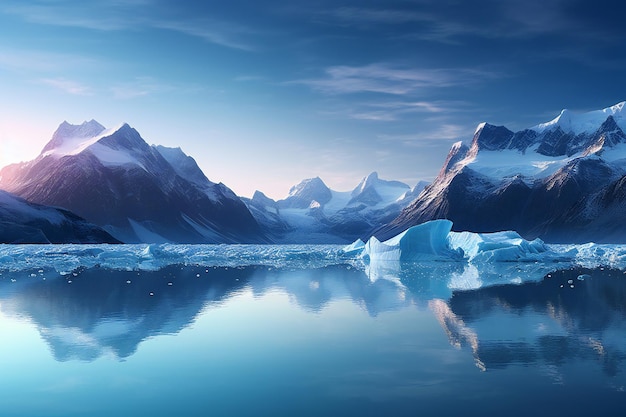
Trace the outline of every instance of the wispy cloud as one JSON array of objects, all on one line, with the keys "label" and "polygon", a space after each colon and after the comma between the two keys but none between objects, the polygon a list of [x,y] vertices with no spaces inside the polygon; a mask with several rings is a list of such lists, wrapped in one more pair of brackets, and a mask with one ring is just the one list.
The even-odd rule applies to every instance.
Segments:
[{"label": "wispy cloud", "polygon": [[36,50],[0,49],[0,67],[14,71],[45,72],[62,70],[67,69],[82,69],[99,65],[103,65],[103,63],[94,58],[79,55],[58,53]]},{"label": "wispy cloud", "polygon": [[117,2],[107,3],[98,1],[94,2],[79,4],[67,1],[59,2],[41,2],[37,4],[26,4],[22,2],[6,5],[0,9],[3,13],[17,16],[28,22],[32,23],[56,26],[72,27],[102,31],[111,31],[127,29],[137,25],[140,14],[130,13],[131,9],[135,8],[136,4],[132,2],[126,5]]},{"label": "wispy cloud", "polygon": [[112,93],[114,98],[122,100],[130,100],[156,94],[181,92],[188,93],[196,93],[203,89],[199,86],[191,85],[174,84],[162,81],[156,78],[148,76],[137,77],[129,81],[117,83],[110,87],[108,92]]},{"label": "wispy cloud", "polygon": [[133,99],[147,96],[151,94],[169,91],[175,89],[171,86],[160,82],[152,77],[138,77],[131,81],[117,84],[111,87],[110,90],[115,98],[125,100]]},{"label": "wispy cloud", "polygon": [[403,134],[382,134],[378,136],[380,140],[391,141],[397,143],[401,143],[405,145],[422,147],[435,145],[439,142],[444,141],[458,140],[467,137],[469,133],[473,132],[469,126],[452,123],[442,123],[434,126],[434,127],[419,131],[415,133]]},{"label": "wispy cloud", "polygon": [[376,7],[372,6],[366,7],[360,5],[339,7],[333,9],[317,11],[315,21],[319,23],[356,28],[362,30],[380,30],[381,26],[405,25],[405,28],[396,28],[392,37],[448,43],[462,43],[465,36],[474,36],[493,39],[532,38],[549,34],[556,34],[574,39],[588,37],[603,42],[615,42],[615,36],[607,36],[615,33],[619,39],[623,39],[618,27],[612,27],[620,20],[604,15],[600,21],[594,18],[593,13],[587,13],[592,6],[565,0],[519,1],[475,0],[470,7],[459,7],[457,0],[442,0],[437,2],[423,1],[406,2],[401,7],[389,5]]},{"label": "wispy cloud", "polygon": [[381,9],[377,9],[357,7],[342,7],[331,10],[320,12],[321,15],[333,19],[337,22],[347,24],[367,23],[398,24],[412,22],[418,22],[429,21],[433,19],[432,15],[428,13],[405,10]]},{"label": "wispy cloud", "polygon": [[150,25],[156,28],[171,30],[202,39],[208,42],[227,47],[247,51],[252,51],[256,49],[252,44],[243,40],[243,38],[252,36],[254,31],[232,22],[228,23],[206,18],[194,21],[184,20],[177,21],[173,20],[154,20],[150,22]]},{"label": "wispy cloud", "polygon": [[396,95],[405,95],[423,89],[448,87],[471,84],[484,80],[499,77],[497,73],[475,69],[431,69],[409,68],[395,68],[385,64],[372,64],[360,67],[348,66],[336,66],[325,69],[325,77],[291,81],[287,84],[299,84],[306,85],[315,90],[328,94],[343,94],[369,92]]},{"label": "wispy cloud", "polygon": [[463,103],[455,102],[433,101],[372,101],[343,103],[338,110],[331,111],[327,110],[322,113],[335,117],[375,121],[388,122],[397,121],[407,117],[412,117],[416,114],[429,115],[436,115],[446,113],[455,113],[462,110],[458,109]]},{"label": "wispy cloud", "polygon": [[25,4],[11,1],[7,4],[0,6],[0,12],[16,16],[24,20],[32,23],[55,26],[71,27],[97,31],[140,31],[148,29],[168,30],[199,38],[207,42],[230,48],[248,51],[254,50],[251,40],[258,36],[259,32],[231,21],[202,17],[186,17],[170,16],[153,0],[109,1],[100,1],[80,2],[69,0],[63,0],[58,2],[40,1],[34,4]]},{"label": "wispy cloud", "polygon": [[85,85],[79,82],[62,78],[48,78],[39,80],[40,83],[50,86],[63,91],[69,94],[73,95],[77,95],[84,96],[93,95],[93,91],[91,87]]}]

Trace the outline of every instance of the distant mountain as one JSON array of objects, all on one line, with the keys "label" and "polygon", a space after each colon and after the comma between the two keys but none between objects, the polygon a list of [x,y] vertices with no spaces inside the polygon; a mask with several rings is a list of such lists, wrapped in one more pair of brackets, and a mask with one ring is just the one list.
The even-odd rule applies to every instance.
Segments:
[{"label": "distant mountain", "polygon": [[180,150],[148,145],[136,130],[126,124],[107,130],[94,119],[78,126],[63,122],[37,158],[31,161],[7,166],[0,171],[0,187],[32,202],[66,208],[102,227],[119,240],[129,243],[136,242],[224,243],[265,241],[259,226],[243,202],[226,185],[213,183],[206,178],[193,159]]},{"label": "distant mountain", "polygon": [[626,242],[626,115],[625,102],[601,110],[580,114],[564,110],[554,120],[515,133],[504,127],[481,123],[477,128],[469,146],[460,142],[453,145],[438,176],[432,184],[394,220],[374,233],[379,239],[385,239],[413,225],[434,219],[445,218],[454,221],[454,230],[461,231],[487,232],[505,230],[515,230],[528,239],[539,237],[549,242]]},{"label": "distant mountain", "polygon": [[346,243],[369,235],[373,230],[391,220],[422,191],[427,183],[421,182],[412,189],[407,185],[398,181],[388,181],[380,179],[377,173],[373,172],[362,180],[353,191],[341,192],[332,190],[318,177],[304,180],[290,189],[288,196],[276,202],[257,190],[252,199],[243,199],[259,223],[270,232],[274,241],[282,243]]},{"label": "distant mountain", "polygon": [[5,191],[0,191],[0,243],[16,244],[21,243],[119,243],[119,241],[112,237],[109,233],[66,210],[30,203]]}]

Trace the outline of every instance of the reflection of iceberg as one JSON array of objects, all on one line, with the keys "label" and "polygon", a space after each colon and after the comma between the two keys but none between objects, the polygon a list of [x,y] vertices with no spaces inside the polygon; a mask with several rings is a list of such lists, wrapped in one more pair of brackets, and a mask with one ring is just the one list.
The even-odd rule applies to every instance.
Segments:
[{"label": "reflection of iceberg", "polygon": [[269,291],[280,290],[289,295],[290,299],[305,310],[318,313],[333,301],[346,299],[362,307],[371,316],[376,316],[383,312],[396,310],[411,305],[412,301],[403,285],[396,280],[371,280],[360,270],[347,265],[341,265],[316,269],[291,271],[277,270],[257,269],[251,279],[249,285],[255,295],[260,296]]}]

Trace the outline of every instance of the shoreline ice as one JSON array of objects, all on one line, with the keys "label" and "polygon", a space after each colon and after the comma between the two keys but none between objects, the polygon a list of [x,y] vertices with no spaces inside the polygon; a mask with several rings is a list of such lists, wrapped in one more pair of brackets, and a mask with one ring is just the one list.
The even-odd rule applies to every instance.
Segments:
[{"label": "shoreline ice", "polygon": [[81,269],[98,268],[125,271],[155,271],[172,265],[235,268],[258,266],[279,269],[314,269],[340,265],[346,265],[364,271],[371,279],[414,280],[440,270],[449,289],[469,289],[489,285],[535,281],[558,269],[607,267],[626,271],[626,245],[589,244],[579,245],[549,245],[538,239],[531,241],[524,240],[515,232],[503,232],[479,234],[466,232],[451,232],[452,223],[445,220],[438,220],[413,227],[391,239],[381,242],[374,237],[367,242],[357,241],[350,246],[332,245],[183,245],[179,244],[95,245],[0,245],[0,279],[23,273],[27,276],[36,271],[52,271],[65,276]]}]

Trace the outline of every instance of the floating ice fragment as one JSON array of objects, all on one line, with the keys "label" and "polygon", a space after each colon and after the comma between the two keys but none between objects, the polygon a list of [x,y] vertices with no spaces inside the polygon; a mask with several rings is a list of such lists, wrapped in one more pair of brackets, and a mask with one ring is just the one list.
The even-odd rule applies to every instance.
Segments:
[{"label": "floating ice fragment", "polygon": [[571,279],[570,279],[566,282],[569,284],[573,284],[574,281]]},{"label": "floating ice fragment", "polygon": [[591,278],[591,276],[587,274],[582,274],[577,277],[577,280],[582,281],[588,278]]},{"label": "floating ice fragment", "polygon": [[511,231],[505,231],[490,233],[451,232],[449,237],[451,247],[462,249],[470,262],[476,263],[481,262],[509,262],[513,261],[518,262],[526,262],[552,260],[563,257],[551,251],[547,245],[541,240],[537,239],[530,241],[523,239],[517,232]]},{"label": "floating ice fragment", "polygon": [[360,239],[357,239],[356,241],[349,245],[344,247],[342,250],[344,253],[349,255],[360,254],[364,249],[366,244]]}]

